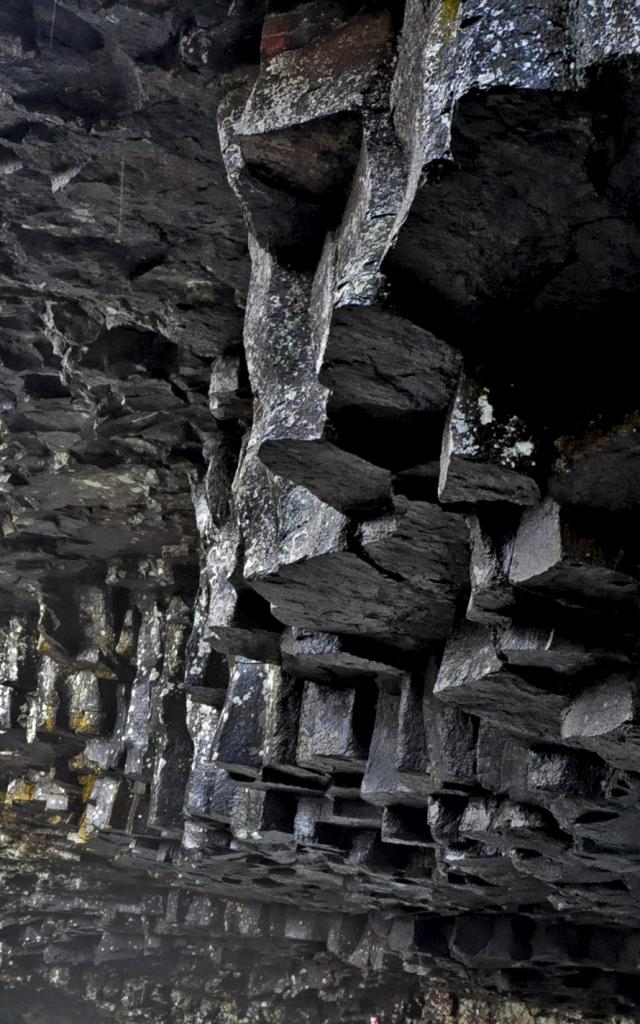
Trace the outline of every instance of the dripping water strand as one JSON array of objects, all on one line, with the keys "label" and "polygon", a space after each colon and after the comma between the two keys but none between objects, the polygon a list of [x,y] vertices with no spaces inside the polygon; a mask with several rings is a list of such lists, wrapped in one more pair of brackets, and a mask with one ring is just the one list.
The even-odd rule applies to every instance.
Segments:
[{"label": "dripping water strand", "polygon": [[53,47],[55,24],[57,7],[58,0],[52,0],[52,13],[51,17],[50,38],[49,48],[52,49]]},{"label": "dripping water strand", "polygon": [[120,179],[119,206],[117,240],[121,242],[124,199],[125,160],[123,155],[121,158]]}]

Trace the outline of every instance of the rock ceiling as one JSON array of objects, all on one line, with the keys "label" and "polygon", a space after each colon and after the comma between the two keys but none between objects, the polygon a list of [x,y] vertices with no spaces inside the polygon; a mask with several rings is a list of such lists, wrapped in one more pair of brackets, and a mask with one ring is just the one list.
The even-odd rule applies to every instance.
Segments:
[{"label": "rock ceiling", "polygon": [[640,411],[634,350],[640,263],[640,13],[634,0],[308,0],[3,0],[0,16],[0,931],[1,1024],[86,1020],[170,1024],[335,1024],[339,1021],[498,1019],[508,1002],[523,1018],[636,1015],[640,1004],[640,818],[639,599]]}]

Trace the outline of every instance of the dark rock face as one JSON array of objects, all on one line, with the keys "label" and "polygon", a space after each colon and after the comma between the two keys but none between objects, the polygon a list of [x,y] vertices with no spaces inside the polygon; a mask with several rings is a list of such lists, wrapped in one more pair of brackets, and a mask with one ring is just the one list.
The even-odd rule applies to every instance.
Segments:
[{"label": "dark rock face", "polygon": [[174,1024],[330,1024],[368,1019],[438,1022],[637,1019],[640,964],[640,715],[638,685],[640,418],[632,335],[640,270],[640,15],[633,0],[444,0],[293,2],[158,0],[5,0],[0,15],[0,529],[0,1023],[87,1019]]}]

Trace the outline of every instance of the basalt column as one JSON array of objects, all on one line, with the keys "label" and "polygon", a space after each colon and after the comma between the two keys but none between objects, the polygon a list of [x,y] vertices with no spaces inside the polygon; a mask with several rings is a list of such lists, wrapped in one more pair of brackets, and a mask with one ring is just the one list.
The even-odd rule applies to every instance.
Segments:
[{"label": "basalt column", "polygon": [[355,1022],[634,1021],[640,1006],[640,797],[639,598],[640,414],[633,348],[640,276],[640,14],[633,0],[405,0],[150,1],[7,0],[0,14],[0,418],[2,469],[0,523],[0,1024],[95,1018],[136,1024],[333,1024]]}]

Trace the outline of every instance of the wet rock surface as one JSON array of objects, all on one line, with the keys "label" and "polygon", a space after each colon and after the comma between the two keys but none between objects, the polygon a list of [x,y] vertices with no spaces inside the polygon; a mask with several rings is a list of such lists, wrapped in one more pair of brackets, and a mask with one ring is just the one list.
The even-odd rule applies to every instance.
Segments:
[{"label": "wet rock surface", "polygon": [[635,1020],[640,1003],[640,716],[638,685],[640,423],[632,340],[640,262],[638,140],[640,16],[632,0],[332,2],[6,0],[0,12],[0,794],[0,1022],[6,1024],[86,1019],[175,1024],[331,1024],[368,1019],[417,1022]]}]

